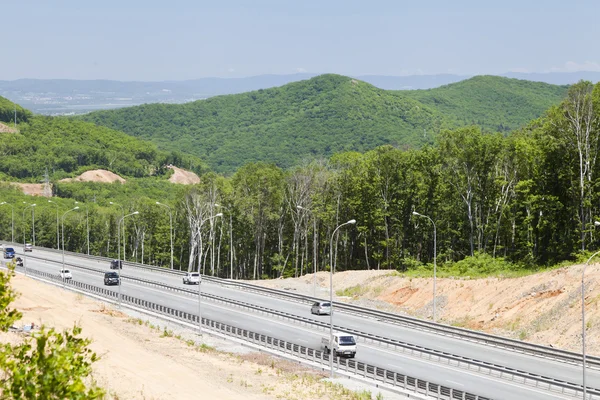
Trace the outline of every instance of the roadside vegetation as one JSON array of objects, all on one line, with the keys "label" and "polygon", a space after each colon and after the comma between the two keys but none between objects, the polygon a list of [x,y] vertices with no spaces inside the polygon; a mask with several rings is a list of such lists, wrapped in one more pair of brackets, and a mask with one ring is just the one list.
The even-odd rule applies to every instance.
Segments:
[{"label": "roadside vegetation", "polygon": [[[31,335],[16,343],[3,343],[0,347],[0,396],[4,399],[67,399],[88,400],[104,398],[105,391],[89,380],[93,363],[98,360],[98,356],[88,348],[91,341],[80,336],[82,329],[76,325],[71,329],[59,333],[51,327],[42,326],[39,330],[32,330]],[[10,284],[14,266],[9,263],[9,271],[0,271],[0,331],[5,332],[22,318],[22,313],[9,307],[18,295],[12,288]]]}]

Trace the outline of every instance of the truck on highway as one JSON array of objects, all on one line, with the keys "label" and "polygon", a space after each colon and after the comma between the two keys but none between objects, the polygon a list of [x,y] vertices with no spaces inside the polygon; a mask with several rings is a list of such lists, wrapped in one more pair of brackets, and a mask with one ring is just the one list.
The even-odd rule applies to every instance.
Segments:
[{"label": "truck on highway", "polygon": [[344,356],[354,358],[356,353],[357,347],[355,336],[347,333],[337,332],[333,332],[333,344],[330,344],[330,337],[328,336],[322,338],[321,343],[321,349],[327,353],[331,353],[332,349],[334,351],[336,356]]}]

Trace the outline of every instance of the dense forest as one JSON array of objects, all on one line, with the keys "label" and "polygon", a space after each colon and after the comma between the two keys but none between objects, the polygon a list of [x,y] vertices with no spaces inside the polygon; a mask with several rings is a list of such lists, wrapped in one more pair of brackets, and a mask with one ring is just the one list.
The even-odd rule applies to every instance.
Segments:
[{"label": "dense forest", "polygon": [[34,116],[29,115],[26,122],[18,123],[18,133],[0,134],[0,179],[27,182],[40,182],[47,173],[50,181],[76,176],[87,170],[100,168],[109,170],[118,174],[131,177],[142,177],[166,175],[171,172],[164,166],[171,164],[188,168],[200,173],[206,170],[205,164],[195,157],[176,152],[159,151],[154,144],[135,138],[114,130],[71,118]]},{"label": "dense forest", "polygon": [[306,81],[291,83],[281,87],[233,95],[215,97],[182,105],[152,104],[122,109],[93,112],[80,118],[151,141],[163,150],[175,150],[200,157],[216,172],[231,174],[248,162],[271,162],[282,168],[289,168],[307,160],[312,160],[346,151],[364,152],[383,145],[406,148],[418,148],[425,144],[432,144],[441,130],[475,124],[490,132],[514,130],[542,115],[550,106],[558,104],[567,91],[565,87],[498,77],[484,76],[430,90],[420,91],[386,91],[361,81],[338,75],[322,75]]},{"label": "dense forest", "polygon": [[[600,144],[600,86],[582,82],[569,88],[564,100],[512,134],[490,133],[477,126],[441,130],[437,141],[418,150],[383,146],[364,152],[338,152],[328,159],[314,159],[284,170],[273,163],[258,162],[244,164],[230,178],[212,172],[204,173],[200,184],[188,187],[176,186],[152,177],[129,179],[128,184],[56,183],[56,205],[43,200],[31,207],[32,199],[7,185],[0,188],[0,235],[1,239],[11,238],[12,214],[15,222],[15,241],[32,241],[34,211],[37,244],[51,247],[57,244],[57,218],[78,203],[79,209],[64,217],[66,248],[84,252],[109,256],[118,254],[116,220],[136,210],[140,214],[127,217],[125,229],[126,258],[167,267],[170,260],[170,235],[169,212],[173,218],[175,268],[201,269],[204,273],[237,278],[260,278],[295,275],[329,268],[329,259],[337,260],[336,270],[390,268],[407,271],[429,268],[433,259],[433,222],[436,228],[438,263],[440,274],[469,258],[487,257],[505,261],[515,270],[537,268],[575,259],[600,246],[593,222],[600,217],[600,165],[596,162]],[[477,272],[488,273],[493,263],[483,263]],[[316,243],[317,263],[313,263],[313,243]],[[357,222],[335,229],[353,218]]]}]

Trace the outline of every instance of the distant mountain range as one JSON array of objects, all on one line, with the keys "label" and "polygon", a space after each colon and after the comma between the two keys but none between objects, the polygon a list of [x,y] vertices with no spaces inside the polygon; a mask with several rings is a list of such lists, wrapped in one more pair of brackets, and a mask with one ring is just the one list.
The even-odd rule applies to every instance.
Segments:
[{"label": "distant mountain range", "polygon": [[[0,81],[0,95],[9,99],[36,113],[50,115],[79,114],[96,110],[117,108],[150,103],[183,103],[225,94],[234,94],[282,86],[288,83],[310,79],[319,74],[302,73],[287,75],[264,75],[242,78],[207,78],[179,81],[143,82],[128,82],[105,80],[86,80],[22,79],[11,81]],[[373,75],[353,76],[355,78],[386,90],[403,90],[430,89],[472,78],[466,75],[439,74],[434,75],[390,76]],[[571,84],[583,79],[595,82],[600,81],[600,72],[583,72],[557,73],[507,73],[500,76],[559,85]]]}]

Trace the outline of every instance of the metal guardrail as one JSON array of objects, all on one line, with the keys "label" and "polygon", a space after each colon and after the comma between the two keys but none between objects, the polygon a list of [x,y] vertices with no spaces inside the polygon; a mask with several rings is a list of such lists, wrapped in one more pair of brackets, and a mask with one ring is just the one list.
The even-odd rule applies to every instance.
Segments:
[{"label": "metal guardrail", "polygon": [[[365,343],[371,343],[388,348],[392,347],[397,351],[407,355],[420,358],[429,361],[445,364],[449,366],[485,374],[489,376],[534,387],[552,392],[570,395],[574,395],[583,390],[582,386],[573,383],[494,364],[428,348],[404,342],[370,334],[369,333],[334,325],[334,329],[343,330],[356,336]],[[328,324],[312,319],[281,311],[207,293],[201,293],[204,298],[230,306],[234,306],[299,323],[324,330],[330,329]],[[140,284],[159,287],[171,291],[194,296],[198,296],[198,291],[166,285],[161,282],[151,281],[121,274],[121,279],[135,282]],[[102,274],[105,270],[65,263],[68,265]],[[600,398],[600,391],[590,388],[590,393],[596,393]]]},{"label": "metal guardrail", "polygon": [[[415,318],[339,302],[335,302],[334,307],[345,312],[365,316],[415,329],[431,332],[496,347],[544,358],[580,365],[582,358],[581,354],[564,350],[536,344],[524,342],[508,338],[432,322]],[[248,283],[207,276],[203,276],[203,280],[224,286],[228,286],[278,297],[310,303],[321,299],[308,296],[260,286]],[[172,275],[182,276],[183,272],[132,262],[125,262],[126,266]],[[109,261],[112,259],[105,257],[95,256],[72,252],[65,252],[67,254],[79,257]],[[586,356],[587,365],[591,367],[600,368],[600,357],[594,356]],[[59,252],[59,250],[43,248],[47,251]]]},{"label": "metal guardrail", "polygon": [[[333,361],[338,370],[351,374],[424,395],[443,400],[489,400],[488,398],[416,378],[390,370],[351,359],[335,357]],[[255,332],[212,320],[203,317],[200,323],[208,328],[261,346],[270,349],[289,354],[312,363],[322,365],[324,369],[328,367],[331,354]],[[199,319],[197,315],[186,312],[127,295],[121,295],[121,302],[190,323],[198,324]],[[118,294],[111,290],[80,282],[71,280],[64,282],[60,276],[36,270],[29,270],[30,274],[39,276],[69,287],[74,287],[84,291],[106,297],[112,300],[117,298]]]}]

